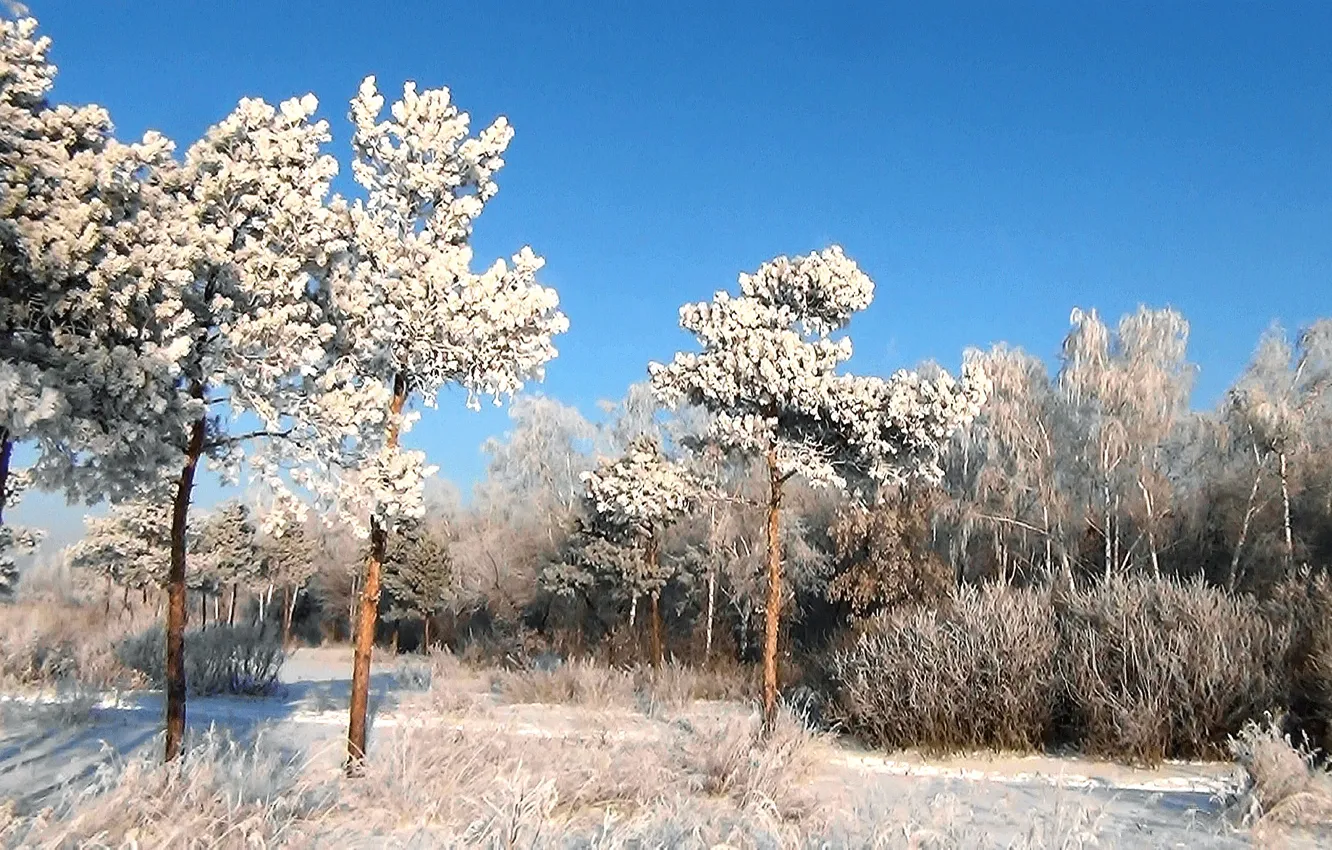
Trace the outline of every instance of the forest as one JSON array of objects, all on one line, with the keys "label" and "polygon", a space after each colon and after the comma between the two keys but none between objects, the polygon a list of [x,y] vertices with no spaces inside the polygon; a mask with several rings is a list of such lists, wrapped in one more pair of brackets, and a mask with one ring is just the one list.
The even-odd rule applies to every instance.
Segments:
[{"label": "forest", "polygon": [[[493,196],[513,130],[503,118],[476,130],[446,90],[405,85],[396,101],[368,76],[350,105],[352,161],[340,164],[314,94],[272,104],[249,98],[188,146],[151,132],[136,142],[116,139],[107,110],[52,101],[55,68],[33,18],[0,19],[0,685],[6,690],[148,688],[162,693],[161,736],[142,772],[202,762],[186,710],[216,694],[273,694],[284,661],[317,647],[347,647],[351,660],[337,777],[372,809],[375,772],[402,754],[378,753],[373,677],[381,670],[433,669],[436,681],[494,671],[496,686],[536,688],[532,703],[588,701],[607,680],[649,697],[676,680],[696,700],[727,700],[756,708],[743,753],[784,753],[791,736],[846,736],[878,751],[1066,753],[1152,767],[1177,759],[1255,761],[1254,749],[1284,739],[1299,781],[1275,797],[1256,775],[1249,788],[1261,811],[1332,812],[1323,763],[1332,741],[1332,318],[1264,334],[1214,410],[1195,409],[1188,318],[1168,306],[1144,306],[1116,320],[1075,304],[1061,349],[1051,360],[1004,344],[964,351],[956,374],[931,361],[884,377],[853,371],[854,317],[874,300],[875,283],[842,246],[774,257],[678,315],[695,346],[657,364],[591,418],[539,389],[562,335],[576,334],[531,247],[474,270],[471,230]],[[446,387],[465,390],[469,405],[507,403],[509,430],[485,443],[486,474],[467,495],[400,438],[466,413],[434,409]],[[88,518],[82,540],[34,562],[43,532],[4,520],[29,489],[108,509]],[[14,846],[79,834],[84,802],[32,820],[11,810],[0,831]],[[197,476],[206,466],[231,485],[221,504],[197,505]],[[169,812],[135,826],[164,846]],[[360,186],[354,199],[331,190],[340,167]],[[152,774],[163,800],[181,774]],[[108,826],[100,847],[134,839]],[[548,846],[514,838],[475,846]]]}]

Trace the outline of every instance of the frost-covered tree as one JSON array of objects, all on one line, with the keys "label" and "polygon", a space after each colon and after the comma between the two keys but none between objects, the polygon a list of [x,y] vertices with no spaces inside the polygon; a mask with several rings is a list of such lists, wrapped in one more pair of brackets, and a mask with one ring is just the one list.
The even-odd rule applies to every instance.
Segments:
[{"label": "frost-covered tree", "polygon": [[263,573],[264,565],[256,540],[257,530],[248,505],[233,501],[217,507],[202,520],[195,551],[198,555],[196,569],[207,576],[220,587],[229,588],[227,624],[234,625],[240,586],[254,583]]},{"label": "frost-covered tree", "polygon": [[0,491],[12,494],[10,462],[14,443],[29,443],[38,458],[30,471],[34,486],[63,489],[76,501],[132,497],[158,478],[160,463],[174,463],[178,454],[158,440],[161,422],[179,414],[179,407],[161,388],[171,380],[174,354],[157,334],[156,313],[165,293],[158,271],[170,258],[144,247],[156,238],[154,206],[161,192],[142,176],[169,156],[170,145],[153,133],[139,144],[123,145],[110,136],[110,119],[102,107],[55,105],[48,100],[56,70],[48,57],[50,40],[36,35],[35,19],[0,20]]},{"label": "frost-covered tree", "polygon": [[380,120],[384,102],[372,77],[365,80],[352,104],[354,176],[368,196],[349,210],[352,237],[351,266],[334,291],[349,355],[341,363],[355,378],[360,410],[376,410],[380,417],[359,422],[352,462],[357,474],[344,476],[343,510],[358,517],[371,539],[358,617],[349,730],[349,768],[364,757],[369,673],[387,539],[395,523],[420,517],[422,481],[427,472],[422,453],[402,450],[398,437],[411,422],[405,410],[411,396],[433,407],[442,388],[455,383],[465,388],[474,407],[477,395],[512,395],[529,379],[541,379],[544,365],[556,355],[552,337],[568,328],[555,291],[537,284],[536,275],[544,261],[526,247],[513,257],[512,267],[500,260],[481,273],[472,271],[469,241],[473,222],[498,189],[494,179],[513,132],[503,117],[473,137],[469,133],[470,118],[452,103],[447,88],[418,92],[410,82],[386,119]]},{"label": "frost-covered tree", "polygon": [[768,594],[765,606],[764,713],[767,724],[775,717],[777,690],[776,661],[782,588],[780,516],[784,485],[796,474],[821,485],[845,486],[848,479],[887,483],[917,476],[936,479],[941,473],[938,462],[943,441],[977,414],[988,388],[982,371],[971,361],[965,366],[961,384],[946,375],[930,381],[915,373],[901,372],[888,379],[837,374],[836,368],[851,356],[850,340],[830,337],[872,301],[873,282],[838,247],[792,259],[782,256],[741,277],[739,298],[719,291],[713,301],[686,305],[680,311],[682,327],[696,334],[703,351],[677,354],[671,364],[650,364],[652,384],[666,405],[688,402],[712,412],[712,438],[728,449],[762,457],[768,472],[767,527]]},{"label": "frost-covered tree", "polygon": [[395,624],[395,647],[397,624],[410,620],[420,620],[424,625],[423,649],[428,649],[430,638],[430,619],[448,602],[453,586],[453,572],[449,541],[445,528],[427,517],[415,522],[403,524],[390,540],[384,564],[383,591],[388,595],[389,607],[384,617]]},{"label": "frost-covered tree", "polygon": [[1239,536],[1232,560],[1229,580],[1232,586],[1238,581],[1241,553],[1249,533],[1262,476],[1271,459],[1275,461],[1282,503],[1282,536],[1287,570],[1295,564],[1295,542],[1291,524],[1290,459],[1305,446],[1319,419],[1326,421],[1332,406],[1332,320],[1322,320],[1305,329],[1293,347],[1285,334],[1275,327],[1264,335],[1243,375],[1227,394],[1225,415],[1233,437],[1250,448],[1254,462],[1252,483]]},{"label": "frost-covered tree", "polygon": [[260,533],[257,544],[270,583],[281,587],[283,591],[281,622],[281,632],[284,642],[290,641],[292,616],[297,597],[307,582],[316,572],[319,549],[318,540],[304,522],[285,522],[272,531]]},{"label": "frost-covered tree", "polygon": [[701,482],[681,465],[666,458],[657,439],[649,434],[633,438],[623,456],[605,462],[582,476],[592,519],[590,528],[610,542],[629,541],[642,547],[642,567],[620,577],[629,588],[635,604],[641,594],[650,599],[651,632],[651,662],[655,667],[663,661],[662,625],[659,601],[661,590],[670,576],[660,560],[661,536],[665,529],[688,512],[701,494]]},{"label": "frost-covered tree", "polygon": [[971,541],[984,537],[993,548],[1001,577],[1011,576],[1022,558],[1040,563],[1047,574],[1057,570],[1071,572],[1071,553],[1066,532],[1071,507],[1067,498],[1069,421],[1063,399],[1052,384],[1043,362],[1027,353],[999,345],[979,356],[982,367],[993,388],[981,414],[951,442],[946,459],[944,485],[951,498],[941,505],[937,522],[949,528],[948,553],[959,578],[976,553]]}]

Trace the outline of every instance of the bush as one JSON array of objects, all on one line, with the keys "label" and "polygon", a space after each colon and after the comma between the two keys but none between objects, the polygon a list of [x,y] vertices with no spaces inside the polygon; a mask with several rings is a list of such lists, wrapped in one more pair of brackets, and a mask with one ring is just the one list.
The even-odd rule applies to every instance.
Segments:
[{"label": "bush", "polygon": [[1276,622],[1288,624],[1290,631],[1290,641],[1285,663],[1288,679],[1290,717],[1289,728],[1306,734],[1326,754],[1332,751],[1332,582],[1326,573],[1314,574],[1304,568],[1276,586],[1268,605],[1269,617]]},{"label": "bush", "polygon": [[[207,629],[187,631],[185,637],[185,668],[187,687],[194,695],[233,694],[258,695],[270,692],[276,684],[285,655],[279,634],[260,626],[242,625],[238,626],[215,626]],[[118,644],[117,655],[126,666],[143,674],[154,687],[165,687],[165,630],[159,624]]]},{"label": "bush", "polygon": [[1229,737],[1238,733],[1246,722],[1282,705],[1285,698],[1283,663],[1289,640],[1289,630],[1265,617],[1258,602],[1249,597],[1236,597],[1197,581],[1116,577],[1085,590],[1075,590],[1055,602],[1060,636],[1058,655],[1066,710],[1064,734],[1088,753],[1154,762],[1166,758],[1225,757]]},{"label": "bush", "polygon": [[1284,666],[1289,644],[1289,628],[1264,615],[1260,603],[1193,582],[1119,577],[1083,590],[1036,591],[993,586],[960,589],[941,611],[916,608],[881,614],[867,622],[850,645],[833,654],[826,664],[829,717],[874,746],[919,747],[934,751],[982,748],[1029,750],[1066,743],[1088,753],[1151,763],[1166,758],[1218,757],[1247,721],[1285,704],[1288,688]]},{"label": "bush", "polygon": [[1264,722],[1249,721],[1230,742],[1230,750],[1234,758],[1245,770],[1247,778],[1240,800],[1246,827],[1279,824],[1317,827],[1332,824],[1332,775],[1315,764],[1315,755],[1306,744],[1295,744],[1288,734],[1283,733],[1281,721],[1270,717]]},{"label": "bush", "polygon": [[1057,635],[1048,594],[992,586],[982,589],[962,588],[945,610],[909,609],[880,614],[869,621],[851,646],[833,654],[826,676],[833,690],[826,708],[828,718],[877,747],[920,746],[930,750],[981,748],[1032,749],[1046,740],[1056,695],[1055,658]]},{"label": "bush", "polygon": [[86,608],[51,599],[29,599],[0,606],[0,684],[19,686],[76,685],[100,688],[135,684],[136,675],[118,660],[115,651],[116,642],[125,635],[131,624],[118,617],[107,617],[101,608]]}]

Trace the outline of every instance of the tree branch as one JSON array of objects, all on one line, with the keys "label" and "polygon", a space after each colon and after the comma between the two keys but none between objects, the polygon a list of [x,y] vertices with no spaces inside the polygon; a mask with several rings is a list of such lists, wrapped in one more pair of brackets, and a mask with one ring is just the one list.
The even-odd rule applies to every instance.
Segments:
[{"label": "tree branch", "polygon": [[290,436],[294,429],[288,429],[283,431],[276,431],[260,430],[248,432],[227,437],[205,444],[205,451],[261,437],[269,437],[284,438]]}]

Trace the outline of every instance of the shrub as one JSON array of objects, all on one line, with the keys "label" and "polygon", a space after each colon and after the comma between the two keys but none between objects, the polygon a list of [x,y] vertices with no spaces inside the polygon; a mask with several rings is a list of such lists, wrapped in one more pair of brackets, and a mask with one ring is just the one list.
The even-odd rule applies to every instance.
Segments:
[{"label": "shrub", "polygon": [[1030,749],[1043,743],[1050,727],[1056,684],[1055,672],[1056,630],[1047,593],[990,586],[982,589],[962,588],[943,611],[914,608],[879,614],[868,622],[852,645],[833,654],[826,675],[832,689],[826,708],[828,718],[875,746],[887,747],[919,746],[932,750],[979,748]]},{"label": "shrub", "polygon": [[1290,628],[1265,615],[1257,600],[1234,597],[1198,582],[1120,576],[1082,590],[1036,591],[995,586],[957,591],[943,610],[916,608],[878,614],[866,623],[850,645],[831,655],[825,674],[829,717],[874,746],[949,750],[983,748],[1027,750],[1068,743],[1088,753],[1150,763],[1171,757],[1218,757],[1247,721],[1284,704],[1288,689],[1285,667]]},{"label": "shrub", "polygon": [[1229,737],[1238,733],[1246,722],[1280,706],[1284,698],[1283,659],[1288,642],[1288,631],[1264,616],[1258,603],[1250,597],[1235,597],[1197,581],[1115,577],[1084,590],[1075,590],[1056,599],[1060,669],[1067,726],[1061,732],[1089,753],[1152,762],[1169,757],[1224,757]]},{"label": "shrub", "polygon": [[1282,730],[1282,721],[1269,716],[1264,722],[1249,721],[1229,743],[1229,748],[1236,761],[1245,769],[1247,780],[1240,797],[1245,825],[1256,826],[1266,823],[1309,826],[1332,825],[1332,774],[1316,766],[1314,752],[1305,744],[1296,745]]},{"label": "shrub", "polygon": [[1305,733],[1326,754],[1332,751],[1332,582],[1326,573],[1315,574],[1303,568],[1275,587],[1267,606],[1269,617],[1275,622],[1287,624],[1290,630],[1289,648],[1285,660],[1289,693],[1289,728]]},{"label": "shrub", "polygon": [[[207,629],[187,631],[185,637],[185,665],[187,688],[195,695],[229,694],[259,695],[270,692],[276,685],[285,654],[279,635],[260,626],[241,625],[237,626],[215,626]],[[154,688],[165,686],[165,631],[159,623],[147,630],[120,643],[116,654],[125,665],[143,674]]]},{"label": "shrub", "polygon": [[51,599],[28,599],[0,606],[0,683],[12,686],[78,685],[96,688],[132,685],[138,677],[116,658],[115,643],[131,629],[130,621],[107,616],[100,607],[83,607]]}]

